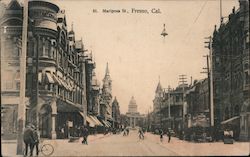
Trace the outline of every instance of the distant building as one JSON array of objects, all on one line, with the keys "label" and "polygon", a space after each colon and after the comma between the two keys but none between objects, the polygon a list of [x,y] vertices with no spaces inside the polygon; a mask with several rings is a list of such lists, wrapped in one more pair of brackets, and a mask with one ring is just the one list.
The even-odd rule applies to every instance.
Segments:
[{"label": "distant building", "polygon": [[113,126],[115,128],[120,128],[121,117],[120,112],[120,107],[118,102],[116,98],[116,96],[114,100],[112,103],[112,112]]},{"label": "distant building", "polygon": [[232,125],[230,126],[234,131],[234,135],[235,139],[245,140],[249,141],[250,133],[250,129],[248,124],[250,123],[250,85],[249,46],[249,0],[239,0],[240,6],[238,10],[233,9],[231,14],[229,15],[229,19],[226,23],[222,23],[217,31],[216,27],[213,34],[213,42],[212,46],[213,58],[213,67],[214,95],[215,117],[215,125],[219,127],[228,127],[225,125]]},{"label": "distant building", "polygon": [[109,63],[107,63],[105,75],[103,81],[103,86],[101,91],[100,106],[100,113],[101,117],[105,120],[109,120],[112,121],[112,81],[110,75],[108,64]]},{"label": "distant building", "polygon": [[188,128],[196,126],[206,127],[210,127],[210,119],[209,104],[210,100],[209,93],[209,83],[207,77],[206,79],[198,80],[200,81],[195,80],[193,85],[186,91],[187,113],[185,127]]},{"label": "distant building", "polygon": [[100,116],[100,84],[96,76],[96,74],[94,70],[93,69],[92,76],[92,82],[91,80],[92,87],[92,95],[91,93],[92,97],[91,97],[92,99],[92,104],[93,108],[92,111],[93,115]]},{"label": "distant building", "polygon": [[177,134],[178,135],[180,135],[184,128],[185,115],[186,117],[187,115],[187,103],[185,99],[186,95],[185,94],[186,92],[189,88],[187,84],[181,84],[177,87],[174,89],[170,89],[170,86],[169,88],[164,90],[161,86],[160,82],[159,82],[156,89],[155,93],[154,105],[154,109],[149,118],[150,120],[151,126],[150,124],[151,130],[162,129],[165,131],[169,128],[173,129]]},{"label": "distant building", "polygon": [[155,97],[153,101],[153,107],[154,119],[153,128],[161,128],[162,126],[162,117],[163,119],[161,112],[160,112],[163,106],[164,92],[160,82],[160,80],[155,91]]},{"label": "distant building", "polygon": [[126,114],[128,125],[133,128],[137,126],[143,127],[142,126],[139,122],[141,121],[141,119],[145,118],[145,115],[141,115],[137,110],[137,106],[136,101],[134,97],[133,95],[129,103],[128,108],[128,112]]}]

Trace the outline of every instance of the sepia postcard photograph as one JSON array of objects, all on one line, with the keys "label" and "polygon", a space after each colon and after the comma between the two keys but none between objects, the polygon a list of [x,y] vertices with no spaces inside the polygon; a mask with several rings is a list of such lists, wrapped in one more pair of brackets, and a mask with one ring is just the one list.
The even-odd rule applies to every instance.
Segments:
[{"label": "sepia postcard photograph", "polygon": [[124,156],[250,156],[250,81],[249,28],[249,0],[0,0],[0,53],[1,157],[43,157]]}]

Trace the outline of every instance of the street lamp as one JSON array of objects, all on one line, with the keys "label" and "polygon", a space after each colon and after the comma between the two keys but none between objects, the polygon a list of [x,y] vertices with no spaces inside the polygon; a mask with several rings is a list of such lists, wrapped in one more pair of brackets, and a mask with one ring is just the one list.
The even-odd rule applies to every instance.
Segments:
[{"label": "street lamp", "polygon": [[166,31],[165,24],[163,24],[163,30],[161,34],[164,38],[165,40],[165,36],[169,35],[168,34]]}]

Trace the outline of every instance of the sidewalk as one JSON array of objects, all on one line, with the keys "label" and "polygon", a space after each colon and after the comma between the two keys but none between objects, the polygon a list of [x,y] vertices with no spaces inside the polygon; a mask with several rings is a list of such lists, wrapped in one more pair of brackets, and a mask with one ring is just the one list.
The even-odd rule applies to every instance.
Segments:
[{"label": "sidewalk", "polygon": [[[1,140],[1,156],[6,157],[23,157],[23,155],[16,155],[17,144],[17,140]],[[55,149],[59,146],[57,145],[62,145],[68,143],[69,139],[58,139],[54,140],[48,139],[42,139],[43,143],[49,143],[53,145]],[[90,143],[96,140],[104,138],[110,136],[110,134],[102,135],[104,134],[98,134],[94,135],[89,135],[88,138],[88,142],[90,142]],[[81,143],[82,139],[82,136],[79,140],[72,142],[75,143]]]},{"label": "sidewalk", "polygon": [[206,156],[210,155],[215,156],[221,155],[219,156],[239,155],[248,156],[250,152],[250,146],[249,142],[234,142],[234,144],[225,144],[222,142],[201,143],[197,143],[185,141],[186,140],[181,140],[175,137],[171,137],[171,140],[169,144],[168,141],[168,137],[164,135],[163,142],[160,142],[160,136],[149,133],[145,133],[147,139],[159,144],[160,145],[166,148],[183,156]]}]

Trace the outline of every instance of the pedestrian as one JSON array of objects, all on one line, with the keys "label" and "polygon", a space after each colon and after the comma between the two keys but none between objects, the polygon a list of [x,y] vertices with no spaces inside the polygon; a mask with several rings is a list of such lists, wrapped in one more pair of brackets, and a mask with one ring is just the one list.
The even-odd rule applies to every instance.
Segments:
[{"label": "pedestrian", "polygon": [[161,128],[159,132],[160,134],[160,140],[162,143],[163,139],[163,134],[164,134],[162,129]]},{"label": "pedestrian", "polygon": [[37,157],[39,154],[39,146],[40,138],[40,134],[38,130],[34,125],[33,128],[33,130],[34,128],[33,133],[34,140],[33,149],[35,146],[36,152]]},{"label": "pedestrian", "polygon": [[139,139],[144,139],[144,136],[143,131],[140,127],[138,133],[139,131]]},{"label": "pedestrian", "polygon": [[88,130],[86,126],[85,128],[83,125],[83,139],[82,144],[84,144],[88,145],[87,139],[89,132],[88,134]]},{"label": "pedestrian", "polygon": [[127,131],[127,135],[129,135],[129,128],[127,128],[126,131]]},{"label": "pedestrian", "polygon": [[30,156],[33,156],[33,146],[35,142],[33,133],[32,124],[28,124],[24,131],[23,136],[23,140],[25,144],[25,154],[23,155],[27,156],[28,152],[28,148],[30,148]]},{"label": "pedestrian", "polygon": [[168,143],[170,143],[171,137],[171,133],[170,128],[167,133],[168,139]]}]

